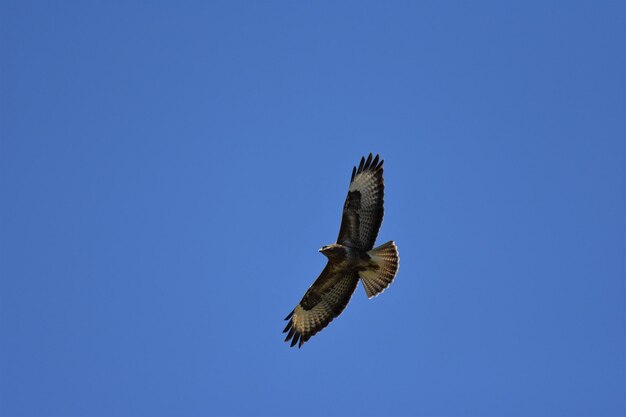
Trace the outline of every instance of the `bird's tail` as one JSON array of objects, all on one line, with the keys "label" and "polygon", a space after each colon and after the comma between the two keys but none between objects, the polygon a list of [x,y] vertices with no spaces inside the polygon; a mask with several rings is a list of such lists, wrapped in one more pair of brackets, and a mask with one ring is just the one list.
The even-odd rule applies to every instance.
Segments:
[{"label": "bird's tail", "polygon": [[370,257],[370,268],[359,272],[360,276],[368,298],[371,298],[383,292],[391,283],[397,274],[399,267],[399,256],[397,247],[392,240],[382,245],[367,252]]}]

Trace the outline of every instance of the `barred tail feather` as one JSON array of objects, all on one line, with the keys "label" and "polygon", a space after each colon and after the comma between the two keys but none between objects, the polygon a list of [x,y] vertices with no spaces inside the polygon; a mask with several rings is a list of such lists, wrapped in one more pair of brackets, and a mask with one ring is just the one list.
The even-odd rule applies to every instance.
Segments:
[{"label": "barred tail feather", "polygon": [[360,271],[359,275],[369,299],[383,292],[391,283],[397,274],[399,267],[399,256],[397,247],[392,240],[382,245],[367,252],[370,257],[371,267],[364,271]]}]

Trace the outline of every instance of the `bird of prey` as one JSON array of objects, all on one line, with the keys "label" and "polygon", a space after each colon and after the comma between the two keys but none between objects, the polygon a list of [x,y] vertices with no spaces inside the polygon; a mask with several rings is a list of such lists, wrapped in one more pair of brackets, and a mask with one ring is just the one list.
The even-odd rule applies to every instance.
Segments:
[{"label": "bird of prey", "polygon": [[383,161],[370,153],[367,159],[361,158],[359,166],[353,168],[347,197],[344,204],[341,224],[337,243],[324,246],[318,250],[328,258],[327,265],[296,307],[285,319],[289,321],[283,332],[287,334],[285,341],[300,347],[314,335],[327,326],[334,318],[339,316],[347,305],[360,279],[369,299],[377,295],[389,286],[397,274],[399,266],[399,257],[397,247],[392,240],[373,249],[383,218],[384,210],[383,205],[384,199]]}]

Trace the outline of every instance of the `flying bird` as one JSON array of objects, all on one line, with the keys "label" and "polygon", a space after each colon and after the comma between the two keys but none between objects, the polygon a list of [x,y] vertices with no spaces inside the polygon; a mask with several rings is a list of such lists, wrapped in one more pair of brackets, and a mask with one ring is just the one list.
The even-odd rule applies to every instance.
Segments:
[{"label": "flying bird", "polygon": [[384,209],[384,197],[383,160],[379,160],[379,155],[373,158],[371,152],[367,159],[361,158],[359,166],[353,168],[347,197],[344,205],[339,235],[336,243],[324,246],[318,250],[328,258],[327,264],[317,279],[307,291],[301,301],[285,319],[289,321],[283,332],[287,334],[285,341],[300,347],[314,335],[323,329],[345,309],[360,279],[369,299],[377,295],[388,287],[396,276],[399,266],[399,257],[397,247],[392,240],[373,249],[383,219]]}]

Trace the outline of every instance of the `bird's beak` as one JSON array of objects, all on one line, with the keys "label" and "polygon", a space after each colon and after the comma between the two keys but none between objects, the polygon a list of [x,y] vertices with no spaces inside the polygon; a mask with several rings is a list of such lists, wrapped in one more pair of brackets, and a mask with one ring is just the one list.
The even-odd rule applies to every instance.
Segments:
[{"label": "bird's beak", "polygon": [[321,249],[318,249],[318,252],[323,252],[323,248],[319,248]]}]

